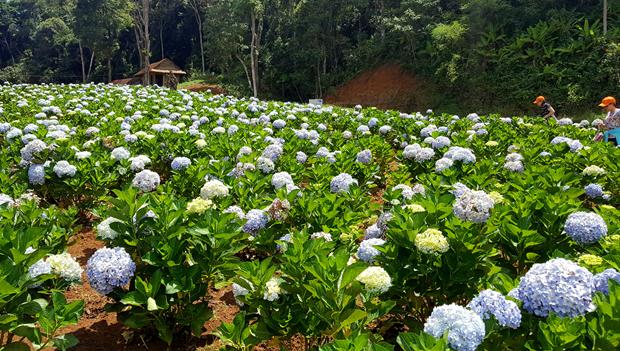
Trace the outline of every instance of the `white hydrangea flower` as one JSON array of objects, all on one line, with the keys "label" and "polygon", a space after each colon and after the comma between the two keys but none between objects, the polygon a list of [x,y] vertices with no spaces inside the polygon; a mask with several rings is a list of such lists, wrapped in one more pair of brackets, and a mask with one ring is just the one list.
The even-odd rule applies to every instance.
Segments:
[{"label": "white hydrangea flower", "polygon": [[382,293],[387,292],[392,285],[391,278],[387,272],[381,267],[372,266],[367,268],[357,276],[356,280],[360,282],[365,286],[366,290],[370,293]]},{"label": "white hydrangea flower", "polygon": [[66,253],[51,255],[45,261],[50,265],[52,273],[59,275],[62,278],[68,281],[74,282],[77,281],[81,281],[81,275],[83,271],[79,264],[70,254]]},{"label": "white hydrangea flower", "polygon": [[283,291],[280,286],[280,285],[282,281],[280,278],[274,276],[266,283],[264,293],[264,297],[263,295],[264,300],[270,301],[272,302],[278,300]]},{"label": "white hydrangea flower", "polygon": [[222,182],[218,180],[210,180],[205,183],[201,189],[201,197],[204,199],[211,199],[219,197],[225,197],[229,195],[229,190],[227,186]]},{"label": "white hydrangea flower", "polygon": [[116,218],[112,217],[107,218],[97,225],[97,234],[99,238],[104,239],[112,240],[116,238],[119,234],[119,233],[113,230],[110,226],[110,224],[117,222],[122,222]]}]

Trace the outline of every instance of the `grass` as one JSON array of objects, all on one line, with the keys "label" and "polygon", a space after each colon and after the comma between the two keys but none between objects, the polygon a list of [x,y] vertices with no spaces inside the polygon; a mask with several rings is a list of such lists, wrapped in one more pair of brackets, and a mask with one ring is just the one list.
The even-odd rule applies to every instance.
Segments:
[{"label": "grass", "polygon": [[178,83],[178,88],[184,88],[191,85],[196,84],[200,84],[205,83],[205,81],[201,79],[195,79],[193,80],[192,80],[180,83],[179,85]]}]

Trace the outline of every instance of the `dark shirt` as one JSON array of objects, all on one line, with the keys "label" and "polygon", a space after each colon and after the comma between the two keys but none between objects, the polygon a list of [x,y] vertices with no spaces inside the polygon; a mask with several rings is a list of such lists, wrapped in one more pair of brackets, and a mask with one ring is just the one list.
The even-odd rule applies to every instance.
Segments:
[{"label": "dark shirt", "polygon": [[[550,110],[552,107],[549,103],[545,102],[541,105],[541,111],[540,116],[543,117],[547,116],[548,113],[549,115]],[[555,117],[555,113],[551,116],[554,117]]]}]

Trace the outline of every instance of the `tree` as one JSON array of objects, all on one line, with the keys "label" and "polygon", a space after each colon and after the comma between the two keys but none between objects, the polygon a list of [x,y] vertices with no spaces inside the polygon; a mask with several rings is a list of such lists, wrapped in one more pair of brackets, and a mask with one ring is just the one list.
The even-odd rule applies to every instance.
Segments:
[{"label": "tree", "polygon": [[[118,36],[121,31],[128,28],[131,24],[131,18],[130,14],[132,3],[127,0],[78,0],[75,9],[75,17],[74,30],[79,40],[80,56],[81,57],[83,82],[90,81],[96,52],[106,62],[107,72],[107,82],[111,81],[112,77],[112,58],[119,47]],[[90,52],[90,58],[87,71],[85,68],[85,62],[83,52],[86,47]]]},{"label": "tree", "polygon": [[138,51],[140,58],[141,66],[145,71],[143,82],[146,85],[150,84],[150,75],[149,71],[151,50],[150,47],[150,18],[151,4],[150,0],[134,0],[135,5],[132,14],[134,22],[134,30]]},{"label": "tree", "polygon": [[207,5],[207,0],[186,0],[186,4],[191,8],[195,18],[197,26],[198,38],[200,50],[201,62],[201,73],[205,74],[205,58],[203,36],[203,11]]},{"label": "tree", "polygon": [[264,29],[265,13],[266,7],[268,0],[240,0],[240,8],[244,12],[249,15],[250,43],[249,47],[250,51],[250,79],[253,96],[257,97],[259,93],[259,67],[260,61],[261,41]]}]

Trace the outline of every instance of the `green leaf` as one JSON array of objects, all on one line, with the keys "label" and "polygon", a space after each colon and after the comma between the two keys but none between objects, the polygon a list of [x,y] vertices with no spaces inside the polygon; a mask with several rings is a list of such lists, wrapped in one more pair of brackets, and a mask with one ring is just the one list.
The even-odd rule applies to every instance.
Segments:
[{"label": "green leaf", "polygon": [[43,299],[34,299],[34,300],[27,302],[21,304],[18,308],[19,313],[30,315],[34,315],[45,309],[48,305],[47,301]]},{"label": "green leaf", "polygon": [[40,331],[34,323],[30,323],[28,324],[23,324],[19,325],[10,331],[15,335],[20,336],[26,337],[26,338],[34,343],[41,343],[41,335]]},{"label": "green leaf", "polygon": [[13,286],[4,279],[1,279],[0,277],[0,294],[5,295],[13,294],[19,292],[19,289]]},{"label": "green leaf", "polygon": [[[367,314],[366,312],[358,309],[354,309],[349,313],[347,314],[343,313],[346,317],[344,320],[341,320],[340,325],[341,328],[350,326],[352,324],[359,321],[368,315]],[[342,313],[341,315],[342,318]]]},{"label": "green leaf", "polygon": [[128,313],[119,314],[119,318],[122,323],[130,328],[139,329],[144,327],[150,324],[152,320],[150,316],[146,313],[140,313],[132,311]]},{"label": "green leaf", "polygon": [[7,324],[18,319],[16,315],[14,314],[2,314],[4,315],[0,315],[0,325]]},{"label": "green leaf", "polygon": [[151,297],[150,296],[147,300],[147,310],[150,311],[155,311],[158,309],[156,301]]},{"label": "green leaf", "polygon": [[2,349],[2,351],[30,351],[30,347],[27,345],[21,342],[12,342],[12,343],[5,345]]},{"label": "green leaf", "polygon": [[131,291],[123,296],[123,297],[120,301],[122,304],[136,306],[141,306],[147,302],[146,296],[137,291]]}]

